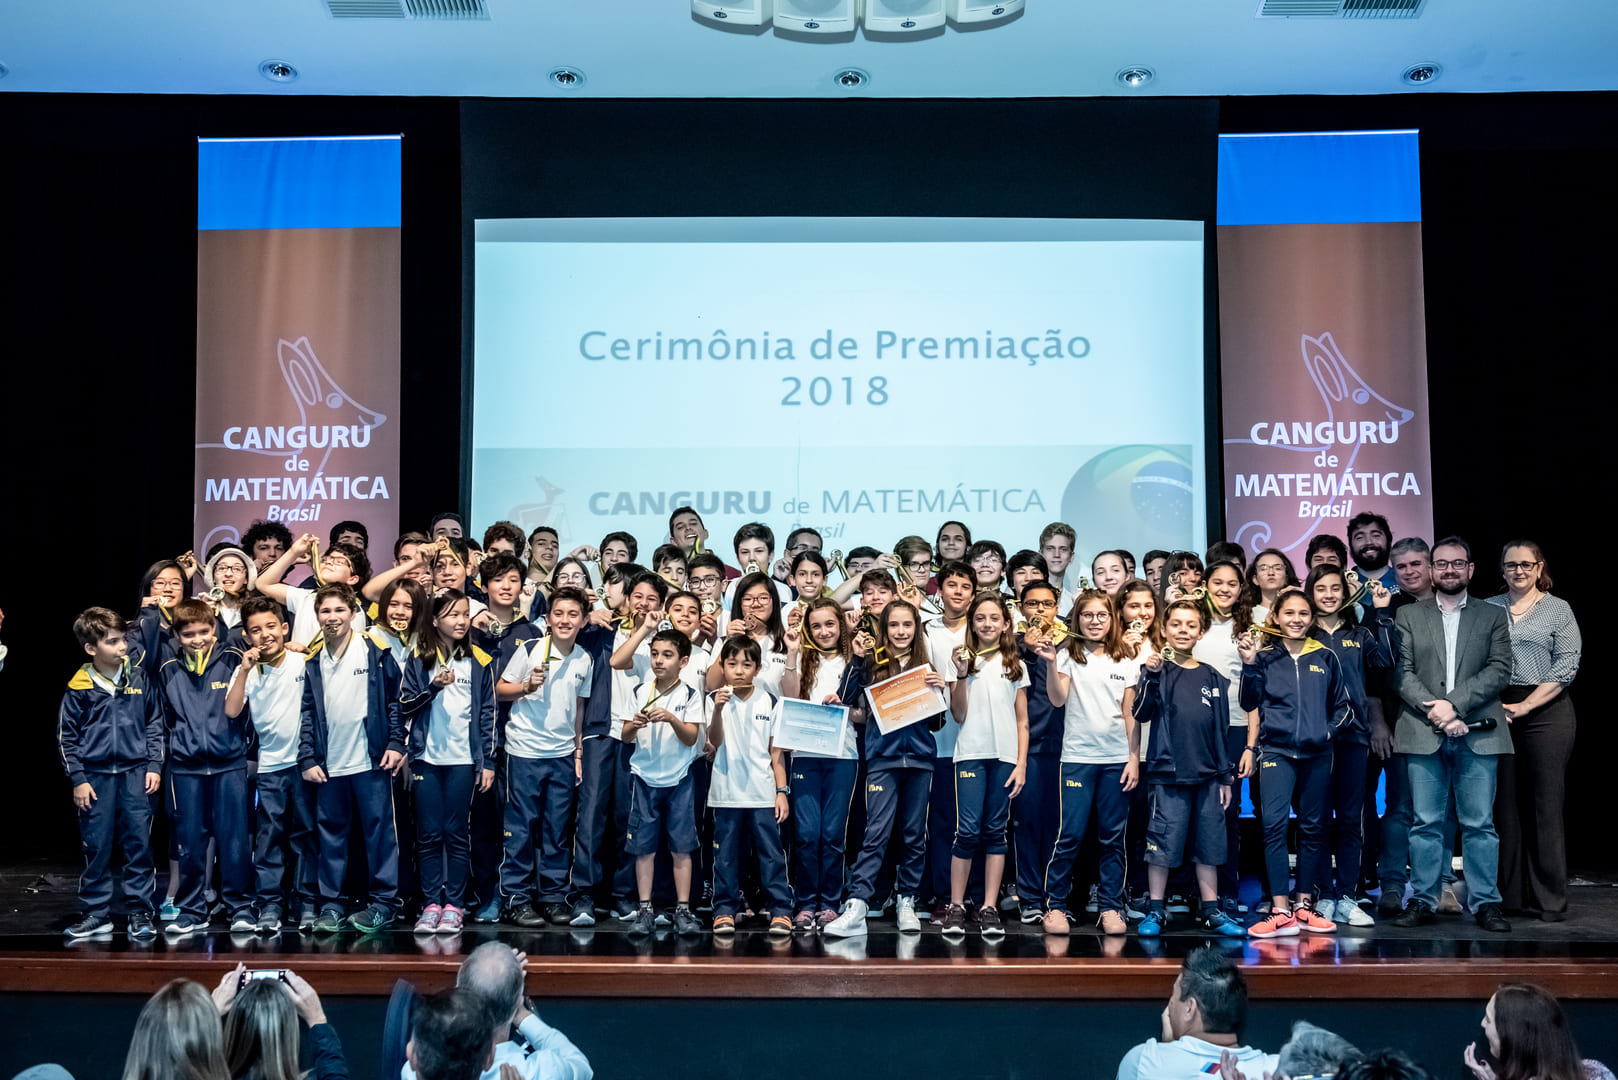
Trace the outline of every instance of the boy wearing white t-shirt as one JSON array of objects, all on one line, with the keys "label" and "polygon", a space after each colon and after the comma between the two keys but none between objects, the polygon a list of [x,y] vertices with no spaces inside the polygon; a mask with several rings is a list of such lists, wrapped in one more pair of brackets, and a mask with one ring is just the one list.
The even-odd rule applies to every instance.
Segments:
[{"label": "boy wearing white t-shirt", "polygon": [[[319,539],[313,534],[305,533],[277,560],[258,573],[256,583],[259,592],[285,607],[291,626],[290,640],[296,651],[312,652],[319,648],[321,629],[315,602],[316,589],[284,585],[282,580],[296,564],[310,560]],[[357,591],[366,583],[370,573],[369,563],[363,551],[346,544],[337,544],[322,553],[312,580],[317,587],[323,584],[345,584]],[[363,631],[368,625],[365,615],[358,611],[352,624],[354,629]]]},{"label": "boy wearing white t-shirt", "polygon": [[316,591],[313,602],[321,625],[322,649],[306,663],[298,762],[303,778],[317,787],[316,810],[320,862],[317,874],[321,911],[312,929],[327,934],[341,930],[345,908],[342,892],[347,871],[350,832],[355,829],[363,839],[367,860],[367,905],[347,920],[355,929],[368,933],[384,929],[394,918],[398,904],[398,845],[392,801],[392,778],[405,763],[406,731],[400,703],[401,673],[390,652],[354,630],[359,601],[348,585],[327,585]]},{"label": "boy wearing white t-shirt", "polygon": [[317,914],[315,787],[304,780],[297,766],[307,656],[284,647],[290,630],[281,606],[266,597],[254,596],[239,609],[248,648],[226,694],[226,713],[233,718],[247,707],[257,735],[258,750],[256,822],[253,841],[257,930],[266,934],[280,931],[283,915],[296,911],[300,929],[312,927]]},{"label": "boy wearing white t-shirt", "polygon": [[742,634],[728,638],[719,653],[726,684],[711,695],[712,709],[707,741],[716,748],[708,804],[714,811],[714,933],[733,934],[736,914],[743,902],[740,858],[743,833],[750,835],[759,863],[759,878],[769,900],[770,935],[790,936],[792,898],[780,828],[790,813],[784,753],[774,748],[772,736],[780,715],[778,699],[753,685],[762,661],[759,643]]},{"label": "boy wearing white t-shirt", "polygon": [[576,643],[590,603],[579,589],[564,586],[550,599],[548,636],[518,644],[496,687],[497,700],[511,703],[506,730],[506,794],[504,812],[504,857],[499,871],[507,921],[526,927],[567,924],[568,842],[572,827],[585,704],[590,695],[595,670],[590,654]]},{"label": "boy wearing white t-shirt", "polygon": [[634,712],[623,727],[623,741],[633,743],[630,811],[625,850],[634,857],[639,906],[629,928],[630,934],[651,934],[655,924],[652,896],[655,858],[665,837],[671,857],[676,899],[673,923],[677,934],[700,934],[701,926],[689,907],[693,853],[699,845],[691,764],[702,754],[703,695],[683,680],[680,673],[690,657],[690,640],[677,629],[659,630],[650,643],[651,676],[635,690]]}]

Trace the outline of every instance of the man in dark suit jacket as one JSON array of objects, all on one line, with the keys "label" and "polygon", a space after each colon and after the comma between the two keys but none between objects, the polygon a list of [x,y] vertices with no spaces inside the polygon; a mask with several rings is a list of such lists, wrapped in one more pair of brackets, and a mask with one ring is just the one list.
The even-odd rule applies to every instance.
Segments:
[{"label": "man in dark suit jacket", "polygon": [[1470,601],[1467,591],[1473,569],[1467,542],[1453,535],[1433,547],[1435,597],[1402,607],[1395,616],[1400,645],[1397,677],[1401,706],[1395,733],[1395,752],[1406,756],[1414,815],[1409,844],[1414,897],[1394,926],[1420,926],[1434,921],[1442,868],[1450,856],[1443,841],[1446,806],[1453,793],[1462,842],[1463,867],[1471,908],[1481,928],[1502,933],[1511,929],[1502,914],[1497,881],[1499,840],[1493,824],[1497,756],[1514,752],[1499,694],[1511,679],[1512,659],[1508,618],[1499,606]]}]

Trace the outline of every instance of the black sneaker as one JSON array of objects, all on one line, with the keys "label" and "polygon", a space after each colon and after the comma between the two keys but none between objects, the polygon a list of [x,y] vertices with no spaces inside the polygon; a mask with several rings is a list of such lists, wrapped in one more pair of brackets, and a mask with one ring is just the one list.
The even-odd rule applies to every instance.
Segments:
[{"label": "black sneaker", "polygon": [[312,932],[324,934],[341,932],[343,926],[343,918],[341,912],[333,909],[328,909],[321,912],[311,925]]},{"label": "black sneaker", "polygon": [[276,933],[280,931],[282,914],[280,906],[273,904],[267,904],[260,914],[256,926],[257,931],[261,933]]},{"label": "black sneaker", "polygon": [[530,902],[525,902],[521,905],[509,910],[505,916],[503,921],[525,928],[535,928],[545,925],[547,918]]},{"label": "black sneaker", "polygon": [[165,935],[176,936],[185,936],[200,930],[205,931],[207,927],[206,923],[182,912],[178,917],[170,922],[164,929]]},{"label": "black sneaker", "polygon": [[538,910],[543,919],[551,925],[558,926],[570,925],[573,911],[565,903],[557,902],[548,902],[539,906]]},{"label": "black sneaker", "polygon": [[230,927],[232,932],[255,932],[258,928],[258,920],[256,914],[250,909],[242,909],[233,915]]},{"label": "black sneaker", "polygon": [[674,911],[673,924],[676,933],[683,936],[698,935],[703,932],[704,926],[702,922],[693,911],[686,907],[679,907]]},{"label": "black sneaker", "polygon": [[966,931],[966,912],[964,906],[952,904],[948,907],[940,924],[941,933],[947,938],[958,940],[964,938]]},{"label": "black sneaker", "polygon": [[153,915],[149,912],[134,912],[128,918],[128,933],[131,938],[140,939],[148,939],[156,936],[157,928]]},{"label": "black sneaker", "polygon": [[392,921],[391,915],[386,911],[373,906],[368,906],[350,917],[348,921],[353,928],[361,933],[374,933],[385,929]]},{"label": "black sneaker", "polygon": [[713,888],[711,880],[703,882],[701,892],[695,906],[695,910],[700,913],[713,913]]},{"label": "black sneaker", "polygon": [[113,923],[108,915],[87,915],[79,921],[65,929],[64,933],[70,938],[79,939],[98,936],[109,936],[113,931]]},{"label": "black sneaker", "polygon": [[314,930],[319,913],[312,907],[304,907],[300,913],[298,923],[298,928],[300,932]]},{"label": "black sneaker", "polygon": [[1475,918],[1477,925],[1486,931],[1496,933],[1508,933],[1512,929],[1509,923],[1504,917],[1501,905],[1497,903],[1480,904],[1475,914]]},{"label": "black sneaker", "polygon": [[1378,917],[1387,920],[1395,918],[1403,912],[1403,896],[1404,888],[1403,883],[1385,886],[1377,903],[1376,910]]},{"label": "black sneaker", "polygon": [[649,935],[653,932],[655,924],[655,915],[653,910],[648,906],[637,908],[634,914],[628,921],[628,933],[633,936],[642,936]]},{"label": "black sneaker", "polygon": [[1409,928],[1430,925],[1436,922],[1436,913],[1433,907],[1419,899],[1413,899],[1410,904],[1401,915],[1391,921],[1391,925],[1401,928]]},{"label": "black sneaker", "polygon": [[994,906],[985,906],[978,911],[977,919],[982,937],[996,939],[1004,937],[1005,932],[999,909]]},{"label": "black sneaker", "polygon": [[596,925],[593,900],[587,895],[577,898],[572,905],[569,925],[576,927],[588,927]]},{"label": "black sneaker", "polygon": [[613,913],[615,918],[623,922],[630,922],[636,917],[639,911],[639,905],[634,901],[626,898],[614,902]]}]

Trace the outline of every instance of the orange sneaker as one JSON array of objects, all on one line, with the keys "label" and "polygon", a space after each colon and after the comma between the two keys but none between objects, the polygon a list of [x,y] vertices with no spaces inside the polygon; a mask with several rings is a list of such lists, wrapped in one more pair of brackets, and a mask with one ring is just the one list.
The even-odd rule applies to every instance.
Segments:
[{"label": "orange sneaker", "polygon": [[1124,916],[1117,910],[1107,910],[1100,913],[1098,921],[1104,935],[1114,936],[1127,934],[1128,926]]},{"label": "orange sneaker", "polygon": [[793,931],[792,921],[784,915],[775,915],[770,921],[768,932],[772,937],[789,937]]},{"label": "orange sneaker", "polygon": [[1071,929],[1069,921],[1063,911],[1053,908],[1044,914],[1042,920],[1044,933],[1054,935],[1068,935]]},{"label": "orange sneaker", "polygon": [[1292,914],[1297,926],[1304,930],[1319,934],[1335,933],[1337,929],[1336,923],[1314,910],[1312,906],[1305,904],[1294,907]]},{"label": "orange sneaker", "polygon": [[729,915],[718,915],[713,919],[712,932],[716,934],[731,934],[735,932],[735,922],[733,917]]},{"label": "orange sneaker", "polygon": [[1274,909],[1265,918],[1248,928],[1248,936],[1260,939],[1297,936],[1300,932],[1298,924],[1292,912]]}]

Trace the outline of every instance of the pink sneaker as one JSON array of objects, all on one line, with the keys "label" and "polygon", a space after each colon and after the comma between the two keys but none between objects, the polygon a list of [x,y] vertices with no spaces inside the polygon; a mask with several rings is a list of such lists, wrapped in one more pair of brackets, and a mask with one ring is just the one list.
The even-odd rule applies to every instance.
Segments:
[{"label": "pink sneaker", "polygon": [[807,909],[798,912],[793,921],[793,929],[797,932],[807,933],[812,932],[817,928],[815,913]]},{"label": "pink sneaker", "polygon": [[815,914],[815,920],[818,927],[823,930],[825,926],[834,921],[839,917],[839,911],[828,909],[824,909]]},{"label": "pink sneaker", "polygon": [[453,934],[462,932],[464,920],[464,912],[453,905],[445,905],[437,926],[437,932],[441,934]]},{"label": "pink sneaker", "polygon": [[1292,912],[1293,917],[1300,928],[1318,934],[1335,933],[1337,929],[1336,923],[1316,911],[1309,905],[1298,905]]},{"label": "pink sneaker", "polygon": [[444,910],[437,903],[427,906],[421,913],[414,927],[414,933],[421,934],[432,934],[438,931]]},{"label": "pink sneaker", "polygon": [[1249,936],[1256,938],[1295,937],[1300,933],[1298,924],[1292,912],[1277,910],[1272,910],[1266,917],[1248,928]]}]

